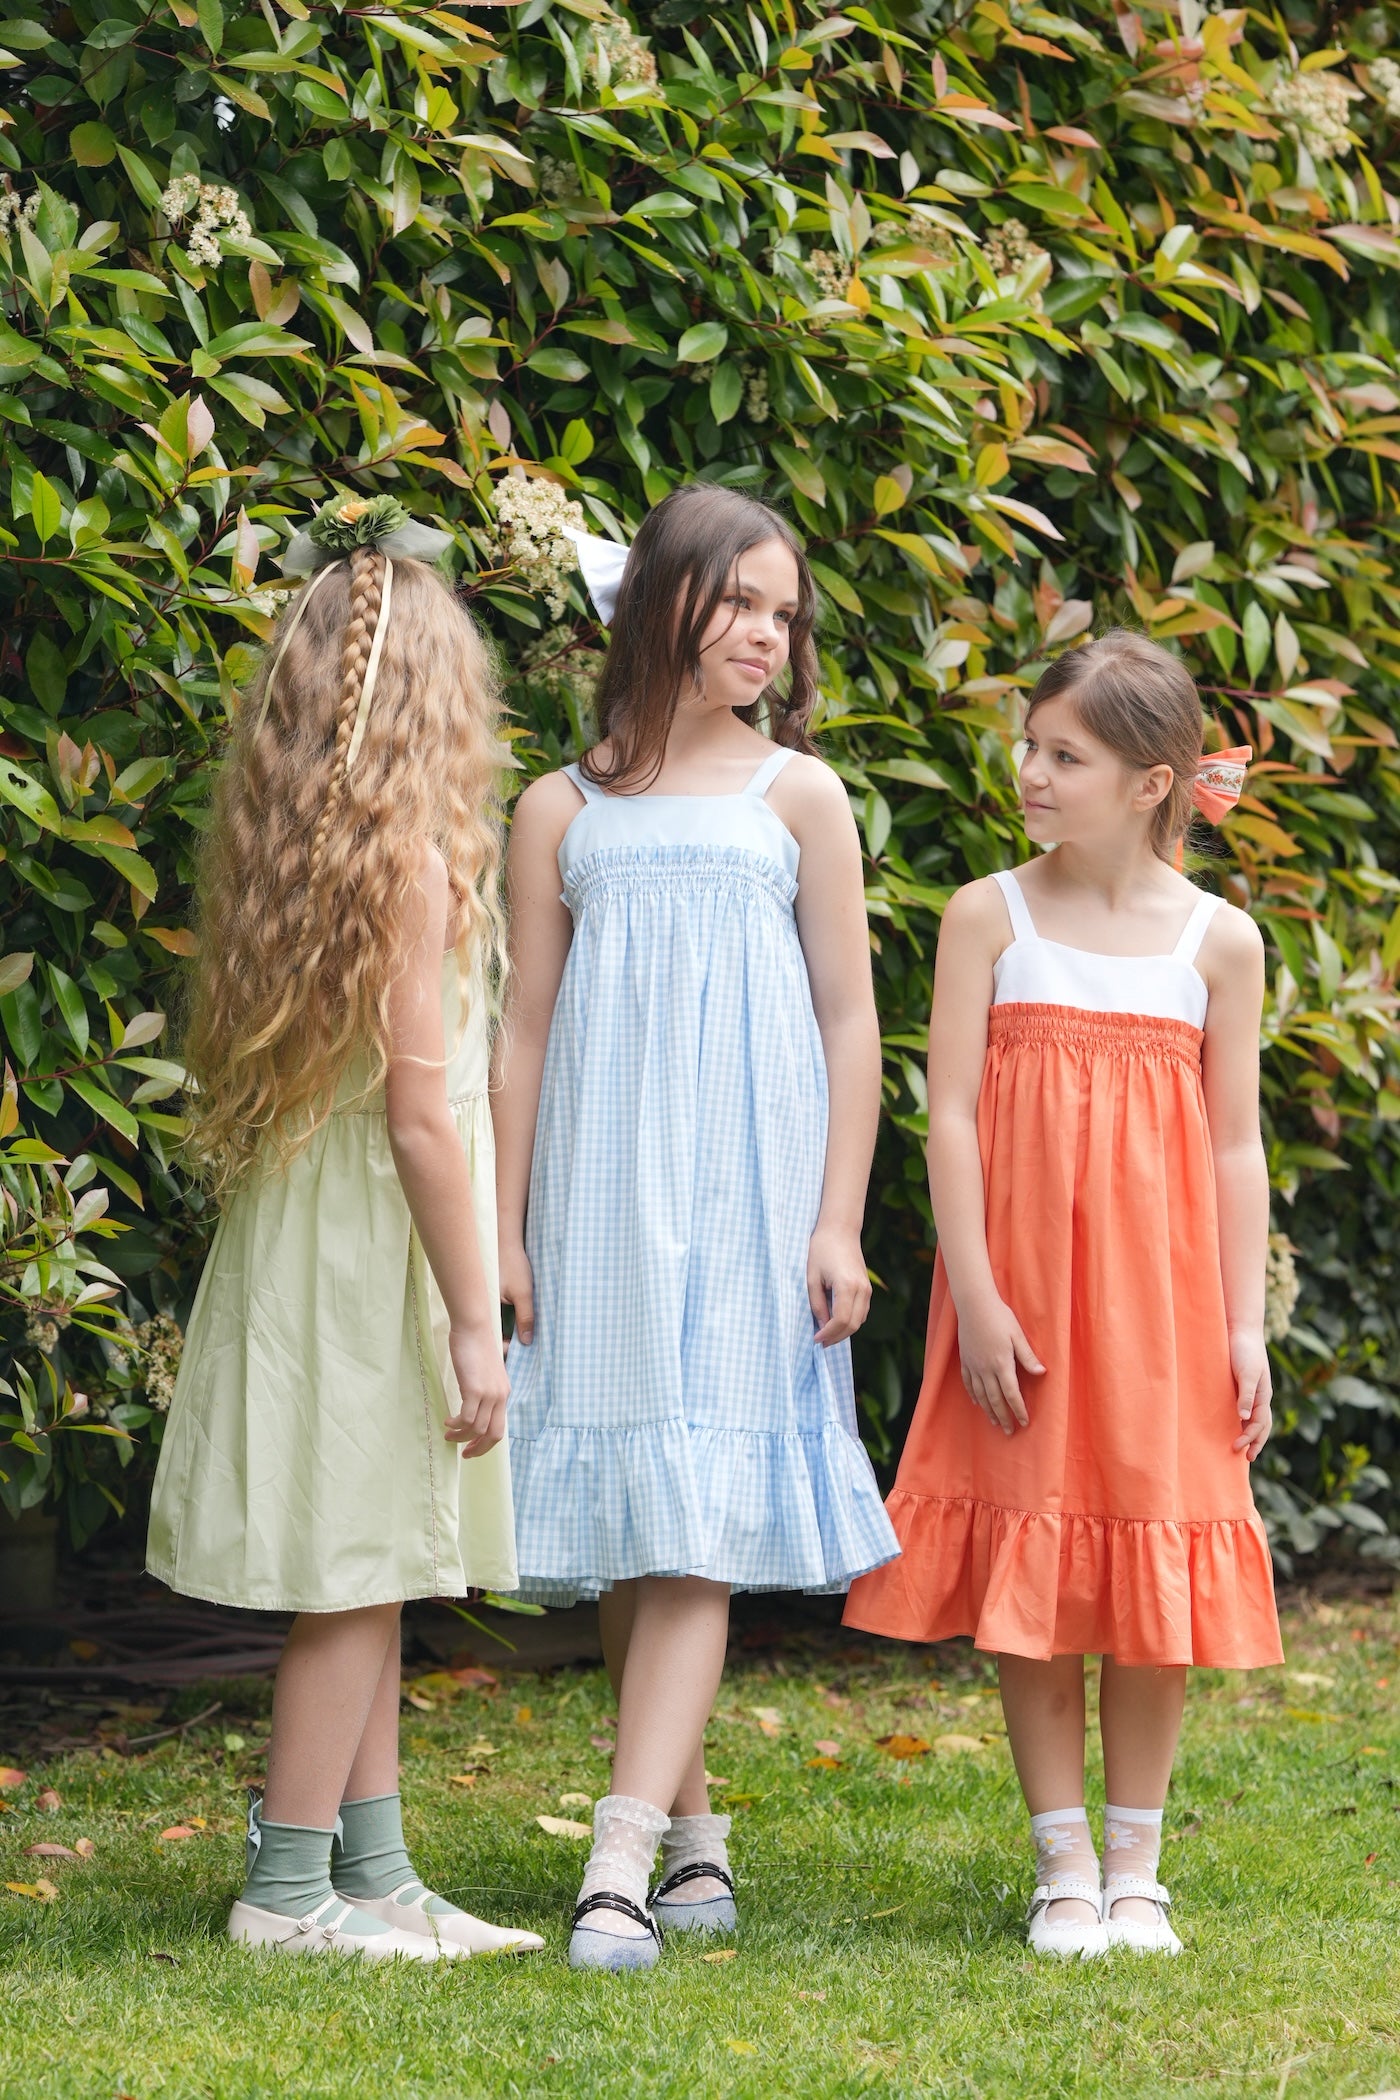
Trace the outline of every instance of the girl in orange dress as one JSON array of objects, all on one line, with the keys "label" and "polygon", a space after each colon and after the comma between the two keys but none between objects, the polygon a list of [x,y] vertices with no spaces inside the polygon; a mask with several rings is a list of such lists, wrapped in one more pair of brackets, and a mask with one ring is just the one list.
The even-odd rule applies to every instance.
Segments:
[{"label": "girl in orange dress", "polygon": [[[1200,698],[1181,663],[1143,638],[1117,630],[1058,658],[1032,692],[1020,783],[1027,837],[1053,850],[1020,870],[972,883],[952,897],[942,922],[930,1032],[928,1160],[938,1240],[924,1382],[889,1507],[903,1555],[853,1585],[845,1623],[917,1642],[966,1635],[997,1655],[1003,1711],[1038,1850],[1029,1939],[1035,1953],[1090,1957],[1117,1945],[1178,1953],[1157,1871],[1161,1818],[1181,1721],[1188,1664],[1247,1669],[1281,1661],[1268,1543],[1250,1493],[1249,1466],[1269,1436],[1271,1381],[1262,1328],[1269,1193],[1258,1122],[1258,1042],[1264,978],[1263,942],[1248,916],[1195,889],[1174,866],[1194,805],[1218,817],[1239,792],[1247,750],[1203,762]],[[1103,1655],[1100,1706],[1107,1797],[1103,1885],[1085,1810],[1084,1664],[1086,1654]]]}]

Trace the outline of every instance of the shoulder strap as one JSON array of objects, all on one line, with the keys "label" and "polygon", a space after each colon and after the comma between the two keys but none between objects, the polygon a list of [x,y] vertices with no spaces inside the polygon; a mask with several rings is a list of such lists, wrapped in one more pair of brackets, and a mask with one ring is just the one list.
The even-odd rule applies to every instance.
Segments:
[{"label": "shoulder strap", "polygon": [[1173,959],[1190,965],[1194,962],[1208,927],[1221,901],[1217,896],[1203,895],[1196,904],[1172,953]]},{"label": "shoulder strap", "polygon": [[993,879],[1002,891],[1012,926],[1013,940],[1033,941],[1039,938],[1022,888],[1012,871],[993,871]]},{"label": "shoulder strap", "polygon": [[599,801],[606,799],[604,792],[598,785],[584,774],[578,764],[574,762],[563,769],[565,774],[588,802]]},{"label": "shoulder strap", "polygon": [[762,799],[778,774],[795,754],[789,747],[777,747],[760,765],[750,778],[743,791],[746,796],[752,796]]}]

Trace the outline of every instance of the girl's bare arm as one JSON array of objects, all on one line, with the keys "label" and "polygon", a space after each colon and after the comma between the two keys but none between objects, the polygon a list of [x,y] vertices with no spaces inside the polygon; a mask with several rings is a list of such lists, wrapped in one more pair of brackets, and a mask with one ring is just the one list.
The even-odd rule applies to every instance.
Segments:
[{"label": "girl's bare arm", "polygon": [[1221,909],[1215,915],[1202,950],[1202,967],[1210,993],[1205,1030],[1203,1078],[1216,1184],[1221,1268],[1240,1427],[1234,1448],[1256,1458],[1271,1429],[1271,1376],[1263,1330],[1269,1199],[1267,1168],[1259,1127],[1259,1038],[1264,988],[1264,949],[1259,930],[1243,912]]}]

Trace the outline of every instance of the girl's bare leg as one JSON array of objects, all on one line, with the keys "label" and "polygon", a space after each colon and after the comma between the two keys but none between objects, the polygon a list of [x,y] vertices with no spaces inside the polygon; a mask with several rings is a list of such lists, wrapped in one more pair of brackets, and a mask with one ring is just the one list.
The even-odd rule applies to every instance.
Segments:
[{"label": "girl's bare leg", "polygon": [[[624,1671],[635,1616],[637,1583],[628,1580],[599,1596],[599,1620],[605,1663],[613,1690],[620,1704]],[[706,1781],[703,1734],[668,1811],[673,1817],[708,1814],[710,1807],[708,1787]]]},{"label": "girl's bare leg", "polygon": [[293,1623],[277,1673],[263,1814],[267,1822],[328,1830],[332,1828],[380,1689],[391,1641],[396,1645],[400,1606],[393,1604],[332,1613],[300,1614]]},{"label": "girl's bare leg", "polygon": [[399,1607],[393,1607],[396,1615],[371,1703],[344,1789],[343,1798],[352,1801],[398,1792],[401,1683],[401,1646],[398,1619]]},{"label": "girl's bare leg", "polygon": [[[1041,1661],[1001,1654],[998,1659],[1001,1699],[1015,1766],[1032,1818],[1083,1804],[1085,1795],[1085,1710],[1083,1657],[1063,1656]],[[1045,1916],[1054,1923],[1091,1923],[1098,1913],[1077,1899],[1060,1899],[1049,1905]],[[1063,1866],[1097,1881],[1097,1862],[1085,1822],[1082,1861],[1075,1852],[1064,1856]]]},{"label": "girl's bare leg", "polygon": [[[1159,1811],[1164,1807],[1184,1712],[1186,1668],[1127,1667],[1104,1657],[1100,1693],[1100,1727],[1104,1753],[1106,1801],[1122,1810]],[[1115,1857],[1120,1871],[1156,1874],[1160,1832],[1144,1827],[1137,1834],[1138,1842],[1125,1844]],[[1156,1906],[1144,1899],[1129,1896],[1115,1901],[1112,1914],[1119,1919],[1156,1920]],[[1105,1857],[1106,1871],[1116,1863],[1112,1849]]]}]

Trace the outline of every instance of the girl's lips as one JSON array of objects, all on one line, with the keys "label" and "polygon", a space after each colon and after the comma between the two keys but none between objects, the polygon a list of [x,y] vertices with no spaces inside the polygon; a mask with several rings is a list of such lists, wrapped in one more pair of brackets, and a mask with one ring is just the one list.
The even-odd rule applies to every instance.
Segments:
[{"label": "girl's lips", "polygon": [[740,659],[732,659],[737,668],[766,681],[770,674],[767,665],[754,660]]}]

